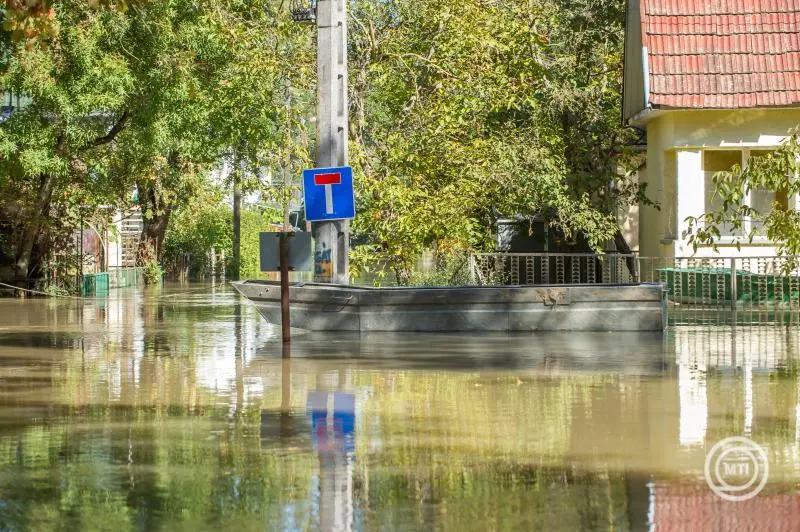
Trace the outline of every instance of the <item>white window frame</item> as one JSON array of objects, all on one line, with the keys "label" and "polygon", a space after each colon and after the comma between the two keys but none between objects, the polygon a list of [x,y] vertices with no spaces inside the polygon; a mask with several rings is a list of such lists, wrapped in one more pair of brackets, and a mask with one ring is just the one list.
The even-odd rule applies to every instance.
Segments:
[{"label": "white window frame", "polygon": [[[706,151],[738,151],[742,153],[741,162],[743,169],[748,163],[751,155],[751,151],[774,151],[778,146],[750,146],[748,147],[712,147],[704,148],[703,152],[702,161],[704,165]],[[738,241],[743,245],[747,245],[751,243],[746,239],[752,228],[752,220],[746,219],[743,225],[743,235],[738,236],[732,235],[723,235],[716,239],[717,244],[734,244]],[[775,245],[766,235],[759,234],[753,238],[752,244],[769,245]],[[800,197],[796,194],[788,199],[789,205],[789,209],[798,209],[800,206]],[[748,190],[744,203],[748,206],[752,206],[752,191]],[[703,166],[704,185],[704,198],[707,192],[705,189],[705,177],[706,173],[705,166]]]}]

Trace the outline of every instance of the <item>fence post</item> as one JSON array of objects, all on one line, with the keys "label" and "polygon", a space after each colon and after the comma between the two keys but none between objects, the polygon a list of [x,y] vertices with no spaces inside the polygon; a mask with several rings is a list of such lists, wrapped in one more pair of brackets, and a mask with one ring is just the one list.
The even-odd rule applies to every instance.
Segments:
[{"label": "fence post", "polygon": [[609,261],[609,265],[611,276],[611,283],[616,284],[619,282],[619,274],[617,258],[614,254],[608,254]]},{"label": "fence post", "polygon": [[476,265],[475,254],[471,253],[469,257],[470,280],[470,282],[473,286],[477,284],[476,279]]},{"label": "fence post", "polygon": [[730,281],[731,306],[732,318],[732,325],[736,325],[737,319],[736,312],[737,314],[737,300],[738,284],[736,268],[736,258],[732,257],[730,259],[730,268],[731,272]]}]

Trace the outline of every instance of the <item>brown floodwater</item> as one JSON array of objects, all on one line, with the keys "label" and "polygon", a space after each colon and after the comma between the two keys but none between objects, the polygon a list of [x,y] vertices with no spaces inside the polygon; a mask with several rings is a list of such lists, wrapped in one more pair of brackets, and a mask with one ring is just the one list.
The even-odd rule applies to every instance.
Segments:
[{"label": "brown floodwater", "polygon": [[[433,530],[604,530],[793,529],[798,526],[800,463],[800,331],[766,327],[675,328],[664,334],[526,334],[522,335],[408,334],[335,335],[295,332],[290,360],[283,360],[279,330],[263,322],[257,312],[222,285],[168,286],[157,292],[117,291],[109,300],[0,299],[0,530]],[[728,502],[715,495],[703,479],[706,454],[715,443],[729,436],[747,436],[764,448],[770,466],[765,490],[746,502]]]}]

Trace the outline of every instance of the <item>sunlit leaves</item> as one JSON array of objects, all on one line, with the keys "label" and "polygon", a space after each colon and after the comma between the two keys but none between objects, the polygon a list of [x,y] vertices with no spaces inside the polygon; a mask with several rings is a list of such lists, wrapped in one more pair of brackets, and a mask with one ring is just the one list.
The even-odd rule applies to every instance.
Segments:
[{"label": "sunlit leaves", "polygon": [[494,220],[502,215],[543,215],[568,234],[582,232],[597,249],[617,230],[612,214],[614,207],[639,198],[640,190],[620,167],[624,145],[630,139],[619,123],[620,66],[624,3],[608,0],[599,5],[591,2],[481,1],[448,2],[395,0],[388,2],[359,2],[353,11],[351,65],[354,142],[351,146],[351,161],[356,165],[360,217],[354,222],[359,239],[371,251],[354,255],[356,265],[362,268],[369,257],[392,264],[398,271],[408,271],[425,247],[470,249],[490,247]]},{"label": "sunlit leaves", "polygon": [[41,212],[65,235],[73,220],[62,215],[78,203],[87,214],[98,204],[128,209],[132,189],[138,187],[146,222],[159,223],[203,186],[207,174],[233,144],[257,165],[265,153],[273,153],[269,145],[283,125],[275,110],[282,107],[283,82],[275,68],[299,78],[307,71],[290,66],[289,56],[276,53],[287,48],[284,37],[298,31],[283,13],[277,19],[262,6],[236,0],[199,3],[188,0],[167,0],[160,2],[96,2],[65,1],[41,4],[56,13],[54,22],[61,29],[51,46],[33,46],[7,38],[2,43],[0,82],[8,94],[23,96],[0,126],[1,169],[15,178],[3,181],[0,223],[13,215],[18,222],[0,252],[16,257],[23,234],[49,235],[37,228]]},{"label": "sunlit leaves", "polygon": [[60,36],[61,22],[57,14],[58,9],[85,9],[92,10],[109,9],[115,11],[123,12],[133,5],[141,5],[151,0],[5,0],[0,3],[2,11],[2,22],[4,30],[10,32],[12,39],[23,44],[28,49],[39,47],[47,47]]}]

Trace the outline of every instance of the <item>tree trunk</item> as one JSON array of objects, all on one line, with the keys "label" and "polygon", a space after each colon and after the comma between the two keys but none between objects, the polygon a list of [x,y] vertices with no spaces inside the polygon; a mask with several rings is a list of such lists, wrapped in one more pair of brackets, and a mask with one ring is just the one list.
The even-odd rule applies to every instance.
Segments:
[{"label": "tree trunk", "polygon": [[55,179],[51,174],[44,174],[40,176],[40,184],[39,191],[31,218],[29,222],[23,231],[15,262],[15,276],[19,279],[27,279],[31,265],[31,255],[39,235],[43,218],[46,216],[49,210]]},{"label": "tree trunk", "polygon": [[636,258],[633,257],[634,253],[627,241],[625,239],[620,229],[618,229],[614,237],[615,246],[618,252],[621,254],[627,255],[626,260],[626,264],[633,280],[637,282],[639,281],[639,276]]},{"label": "tree trunk", "polygon": [[[143,227],[140,239],[140,257],[145,254],[149,260],[160,260],[164,240],[171,213],[171,207],[166,207],[161,215],[153,215],[151,219],[145,219],[143,222]],[[145,247],[151,251],[142,252]]]},{"label": "tree trunk", "polygon": [[233,214],[232,263],[232,269],[231,276],[232,280],[236,281],[240,280],[241,248],[240,236],[241,234],[241,209],[242,197],[239,173],[235,171],[234,175],[233,190]]},{"label": "tree trunk", "polygon": [[154,187],[139,183],[140,203],[143,212],[150,212],[150,216],[143,217],[143,228],[140,236],[139,249],[137,256],[137,263],[140,267],[152,260],[158,261],[161,256],[163,244],[172,210],[172,205],[163,205]]}]

